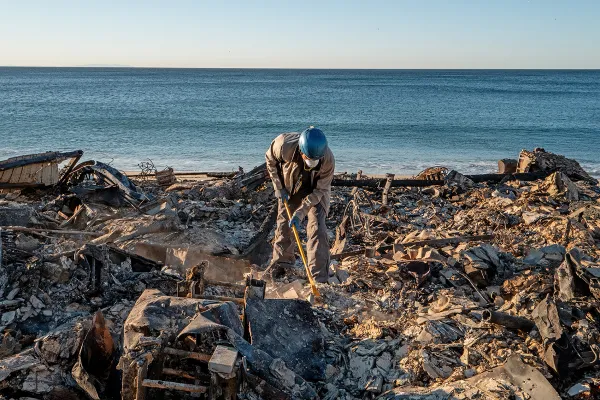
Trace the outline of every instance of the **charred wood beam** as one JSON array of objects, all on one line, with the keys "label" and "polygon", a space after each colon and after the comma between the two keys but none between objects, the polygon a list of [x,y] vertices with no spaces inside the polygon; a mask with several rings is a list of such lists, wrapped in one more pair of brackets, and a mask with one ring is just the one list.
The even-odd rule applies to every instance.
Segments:
[{"label": "charred wood beam", "polygon": [[240,305],[244,305],[245,302],[243,298],[229,297],[225,296],[203,295],[195,295],[197,296],[193,296],[193,298],[200,299],[212,300],[221,301],[225,302],[230,301]]},{"label": "charred wood beam", "polygon": [[240,291],[245,291],[246,286],[244,285],[239,284],[230,282],[218,281],[206,279],[204,279],[204,281],[205,285],[218,286],[226,287],[229,288]]},{"label": "charred wood beam", "polygon": [[210,386],[208,400],[236,400],[240,382],[239,366],[241,361],[239,356],[237,350],[218,344],[209,363],[208,368],[210,375]]},{"label": "charred wood beam", "polygon": [[[202,174],[208,176],[206,177],[221,178],[232,178],[239,174],[239,172],[205,172]],[[179,175],[176,172],[175,175]],[[181,175],[185,175],[183,172]]]},{"label": "charred wood beam", "polygon": [[487,310],[484,310],[482,314],[482,321],[492,323],[499,325],[501,325],[509,329],[514,329],[528,332],[535,326],[534,322],[526,318],[515,316],[500,312]]},{"label": "charred wood beam", "polygon": [[[505,179],[511,179],[526,181],[533,181],[545,178],[550,174],[547,172],[532,172],[530,173],[500,174],[486,174],[464,175],[468,178],[472,180],[476,183],[498,183]],[[387,179],[334,179],[331,186],[363,187],[374,188],[385,188]],[[400,180],[392,180],[390,187],[418,187],[441,186],[445,184],[444,180],[431,180],[409,179],[402,179]]]},{"label": "charred wood beam", "polygon": [[93,232],[74,230],[58,230],[38,228],[29,228],[17,226],[4,226],[0,228],[10,231],[15,231],[33,233],[49,233],[71,235],[80,235],[93,236],[98,237],[103,235],[103,233],[97,232]]},{"label": "charred wood beam", "polygon": [[211,371],[210,384],[208,400],[236,400],[240,382],[236,374],[230,378],[225,378],[220,374],[216,372]]},{"label": "charred wood beam", "polygon": [[267,172],[265,167],[264,169],[260,169],[253,173],[256,169],[238,178],[240,187],[244,187],[248,190],[252,191],[264,183],[270,178]]},{"label": "charred wood beam", "polygon": [[163,368],[161,372],[165,375],[175,376],[180,377],[186,379],[195,380],[198,378],[197,377],[186,372],[170,368]]},{"label": "charred wood beam", "polygon": [[[262,280],[254,279],[250,276],[246,276],[246,289],[244,295],[244,311],[245,309],[245,303],[250,299],[264,299],[265,297],[266,282]],[[251,342],[250,326],[249,325],[247,313],[243,311],[242,320],[242,324],[244,328],[244,335],[243,339],[249,342]]]},{"label": "charred wood beam", "polygon": [[243,176],[248,176],[253,175],[257,173],[266,172],[266,162],[254,168],[246,174]]},{"label": "charred wood beam", "polygon": [[182,383],[159,380],[144,379],[142,383],[142,387],[168,390],[172,390],[183,391],[191,393],[206,393],[209,389],[205,386],[195,385]]},{"label": "charred wood beam", "polygon": [[79,152],[81,153],[74,157],[73,157],[68,166],[64,171],[60,177],[58,183],[57,181],[57,186],[61,187],[62,186],[67,182],[70,176],[77,164],[80,160],[83,154],[83,150]]},{"label": "charred wood beam", "polygon": [[0,163],[0,171],[23,166],[40,163],[49,162],[62,158],[67,158],[80,157],[84,154],[82,150],[76,150],[78,151],[66,152],[50,152],[34,157],[17,160],[8,162],[4,162]]},{"label": "charred wood beam", "polygon": [[147,376],[148,368],[148,362],[149,364],[148,357],[138,362],[137,375],[135,385],[136,383],[136,395],[135,400],[146,400],[146,388],[142,385]]},{"label": "charred wood beam", "polygon": [[[496,183],[501,182],[504,178],[526,181],[531,181],[546,178],[551,172],[538,171],[540,172],[534,172],[507,174],[484,174],[464,175],[476,183]],[[362,179],[362,170],[361,173],[357,175],[357,179],[349,179],[337,178],[332,180],[332,186],[383,188],[387,184],[387,179]],[[266,164],[262,164],[244,175],[238,177],[241,186],[245,186],[251,191],[268,179],[268,174],[266,170]],[[390,187],[418,187],[441,186],[445,184],[444,180],[400,179],[391,181]],[[234,177],[239,174],[236,172],[179,172],[174,175],[204,175],[214,177]]]},{"label": "charred wood beam", "polygon": [[163,353],[170,355],[176,356],[182,358],[187,358],[208,363],[212,355],[195,352],[188,351],[167,347],[163,348]]},{"label": "charred wood beam", "polygon": [[[362,187],[375,188],[382,188],[386,185],[387,179],[363,179],[359,180],[341,179],[333,179],[332,186]],[[391,187],[417,187],[440,186],[444,185],[444,180],[428,180],[406,179],[401,180],[392,180],[390,186]]]}]

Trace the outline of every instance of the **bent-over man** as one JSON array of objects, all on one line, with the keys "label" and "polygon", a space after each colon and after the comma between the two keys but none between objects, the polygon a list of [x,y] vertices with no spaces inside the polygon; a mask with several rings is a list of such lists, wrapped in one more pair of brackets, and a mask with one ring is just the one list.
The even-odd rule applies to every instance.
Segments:
[{"label": "bent-over man", "polygon": [[[292,224],[298,228],[305,218],[308,217],[307,230],[307,252],[308,266],[316,282],[327,282],[330,257],[327,230],[325,222],[330,206],[331,183],[334,175],[335,161],[324,134],[320,129],[311,127],[300,133],[284,133],[274,139],[266,153],[266,165],[278,199],[278,212],[272,260],[269,270],[272,277],[279,277],[295,264],[295,243],[291,229]],[[287,200],[293,215],[289,221],[283,202]]]}]

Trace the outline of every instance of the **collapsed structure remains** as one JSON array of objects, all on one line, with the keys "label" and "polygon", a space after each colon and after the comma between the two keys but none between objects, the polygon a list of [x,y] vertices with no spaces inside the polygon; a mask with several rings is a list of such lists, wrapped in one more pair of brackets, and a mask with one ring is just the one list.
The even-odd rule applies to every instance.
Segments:
[{"label": "collapsed structure remains", "polygon": [[468,176],[436,166],[410,179],[372,179],[360,173],[336,175],[328,224],[332,255],[329,284],[319,284],[320,302],[313,298],[302,267],[278,281],[264,280],[262,274],[271,254],[270,242],[277,209],[263,165],[249,172],[204,174],[202,179],[189,180],[172,170],[154,171],[144,168],[141,174],[131,177],[100,161],[79,162],[83,152],[38,154],[0,161],[0,399],[348,399],[600,399],[600,247],[600,187],[575,161],[537,149],[521,152],[518,160],[500,160],[499,173]]}]

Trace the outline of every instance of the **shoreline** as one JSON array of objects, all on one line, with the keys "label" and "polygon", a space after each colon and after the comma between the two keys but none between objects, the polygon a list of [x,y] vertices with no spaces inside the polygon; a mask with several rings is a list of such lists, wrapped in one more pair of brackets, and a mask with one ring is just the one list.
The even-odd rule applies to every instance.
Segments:
[{"label": "shoreline", "polygon": [[[235,172],[226,172],[216,171],[212,172],[204,171],[178,171],[174,169],[174,174],[178,179],[183,180],[199,181],[211,179],[218,179],[223,177],[235,175]],[[139,178],[144,176],[140,171],[121,170],[128,178]],[[376,179],[386,179],[386,174],[363,174],[363,178]],[[411,179],[416,175],[406,174],[394,174],[394,179]],[[336,172],[334,176],[341,176],[348,175],[351,173],[345,172]],[[156,174],[150,174],[145,176],[154,178]]]}]

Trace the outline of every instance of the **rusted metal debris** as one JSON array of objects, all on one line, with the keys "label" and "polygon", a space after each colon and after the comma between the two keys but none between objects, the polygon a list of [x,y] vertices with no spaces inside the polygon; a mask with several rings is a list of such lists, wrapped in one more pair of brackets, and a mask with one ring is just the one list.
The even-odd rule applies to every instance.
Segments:
[{"label": "rusted metal debris", "polygon": [[173,184],[177,181],[173,168],[168,167],[164,170],[155,172],[155,177],[159,185],[163,187],[167,187]]},{"label": "rusted metal debris", "polygon": [[106,384],[114,366],[116,354],[116,347],[110,331],[106,326],[105,320],[102,313],[98,310],[92,320],[92,327],[87,333],[83,341],[79,354],[77,362],[73,367],[72,372],[73,377],[81,388],[93,399],[100,399],[99,393],[104,393]]}]

